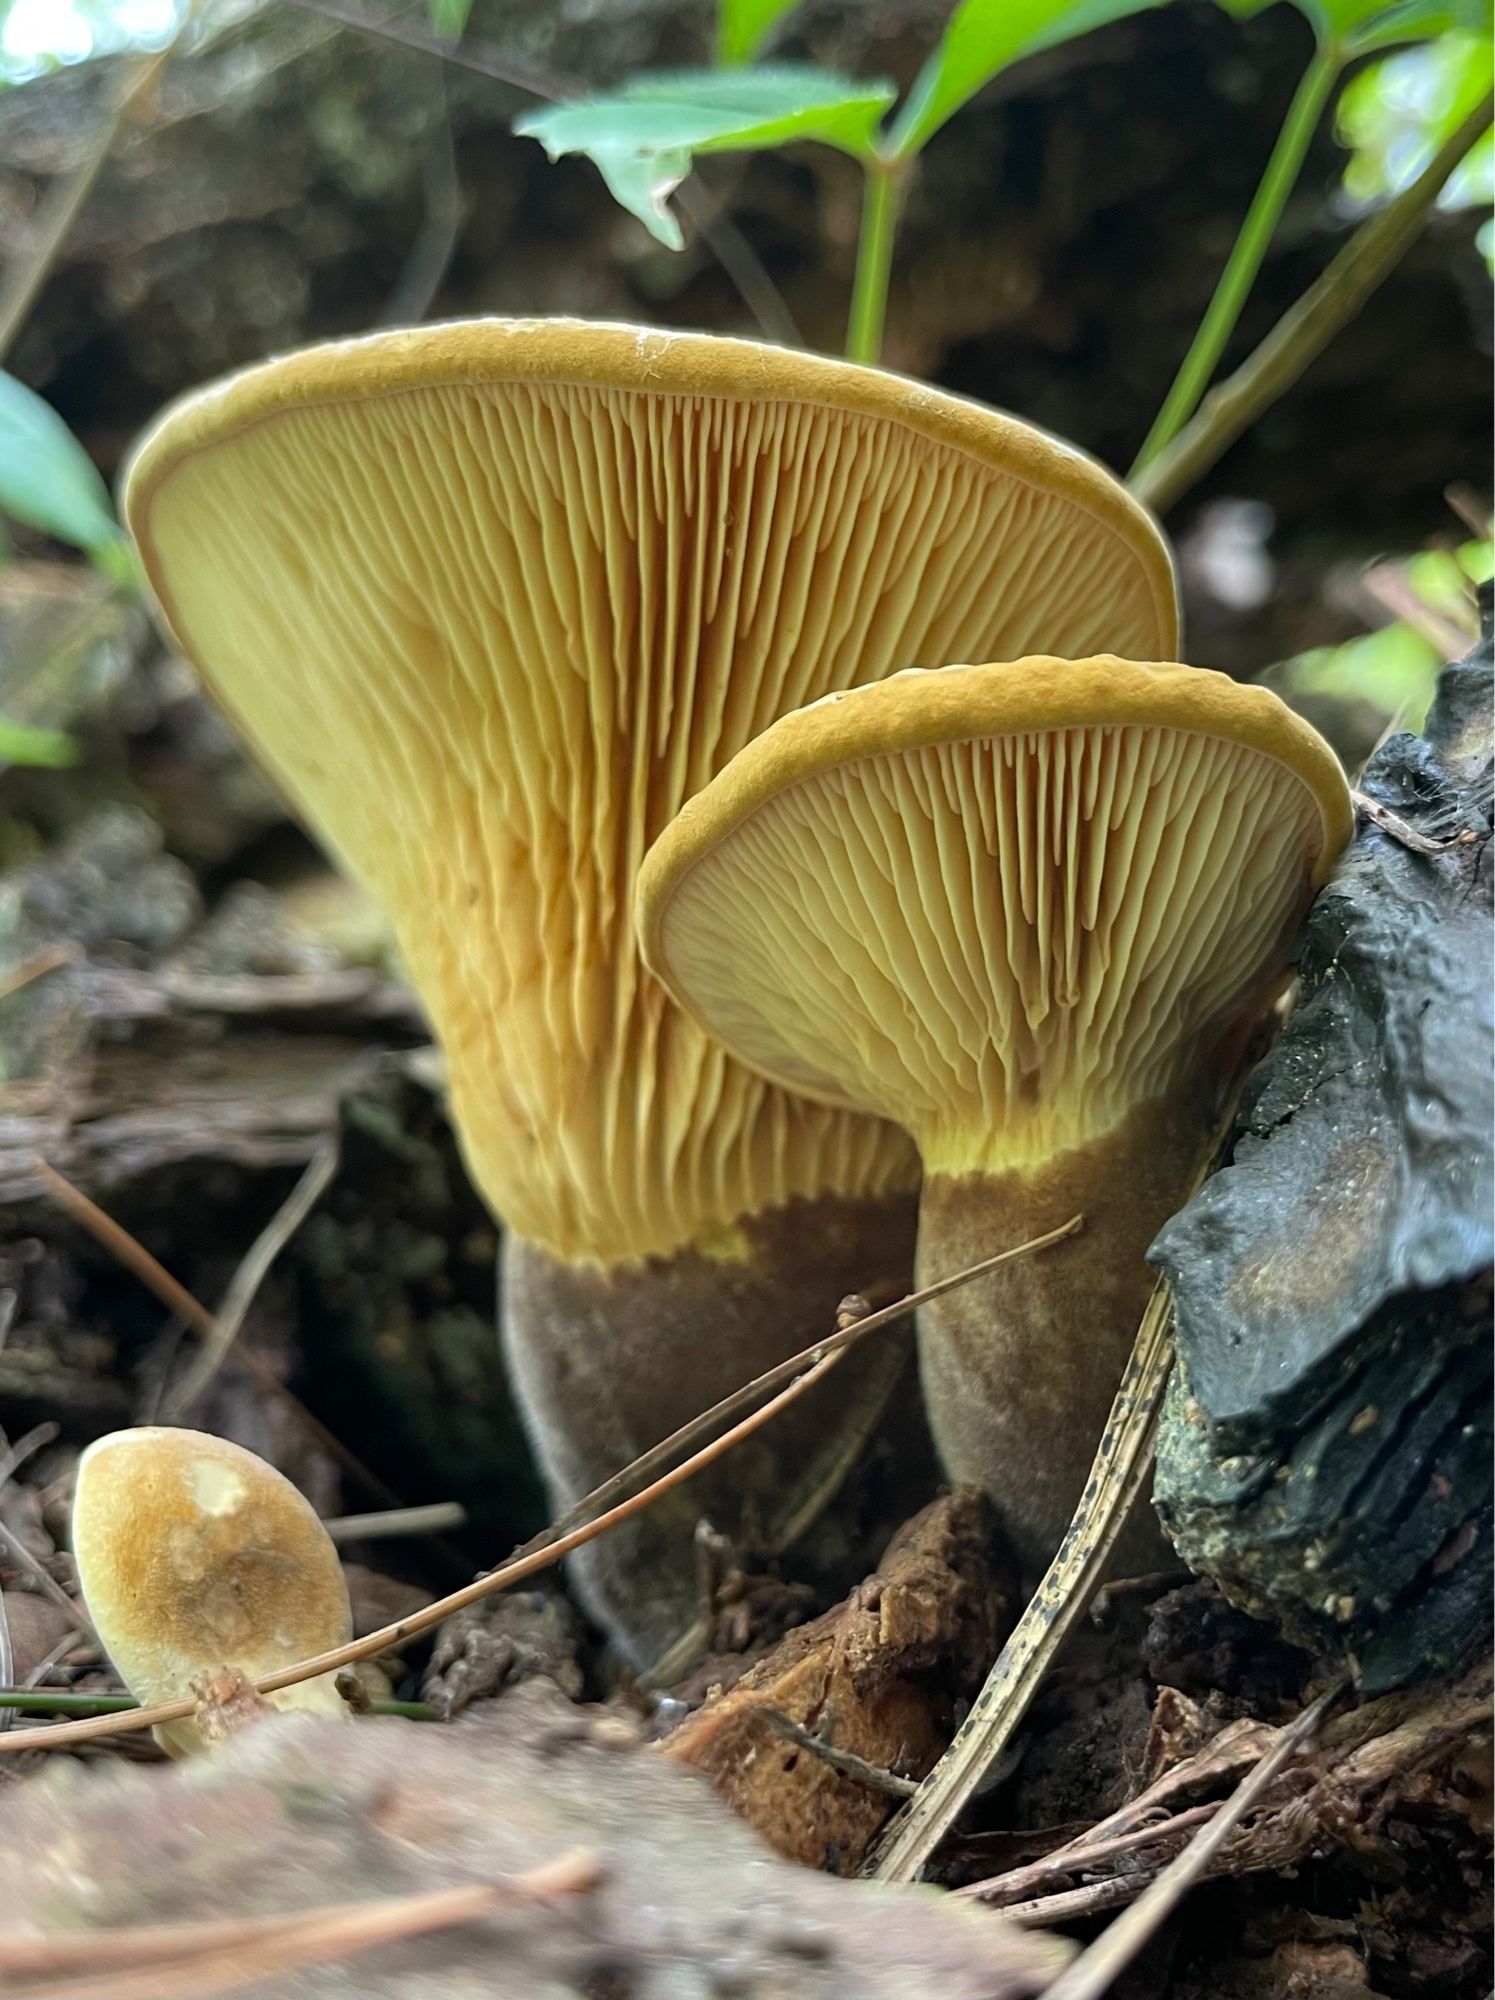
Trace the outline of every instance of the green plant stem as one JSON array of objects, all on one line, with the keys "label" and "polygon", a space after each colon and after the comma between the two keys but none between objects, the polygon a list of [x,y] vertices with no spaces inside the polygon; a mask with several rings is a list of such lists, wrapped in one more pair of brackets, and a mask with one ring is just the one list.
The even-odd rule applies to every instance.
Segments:
[{"label": "green plant stem", "polygon": [[1360,310],[1417,237],[1445,184],[1492,123],[1492,100],[1488,97],[1465,119],[1415,181],[1360,226],[1309,290],[1288,310],[1248,359],[1208,395],[1198,412],[1171,444],[1129,483],[1135,496],[1155,511],[1164,512],[1215,463],[1234,440],[1296,382],[1313,360]]},{"label": "green plant stem", "polygon": [[1166,446],[1192,415],[1209,384],[1258,273],[1344,60],[1340,51],[1332,45],[1317,52],[1303,73],[1266,167],[1205,314],[1165,400],[1132,466],[1133,478]]},{"label": "green plant stem", "polygon": [[[108,1696],[68,1691],[0,1687],[0,1709],[15,1709],[42,1714],[69,1716],[90,1716],[133,1712],[139,1703],[131,1696]],[[369,1712],[378,1715],[391,1715],[419,1721],[436,1720],[435,1711],[428,1703],[391,1700],[370,1701]]]},{"label": "green plant stem", "polygon": [[865,162],[865,181],[857,257],[846,344],[847,359],[874,365],[880,359],[897,219],[907,163],[872,157]]}]

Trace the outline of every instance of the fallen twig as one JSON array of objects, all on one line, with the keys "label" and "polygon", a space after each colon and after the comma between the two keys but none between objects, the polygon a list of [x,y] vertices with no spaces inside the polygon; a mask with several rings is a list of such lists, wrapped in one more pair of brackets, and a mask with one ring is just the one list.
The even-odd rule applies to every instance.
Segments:
[{"label": "fallen twig", "polygon": [[1357,813],[1401,845],[1414,852],[1436,856],[1473,843],[1479,836],[1473,828],[1466,828],[1446,839],[1434,839],[1422,833],[1381,803],[1356,789],[1351,795]]},{"label": "fallen twig", "polygon": [[53,942],[42,946],[0,975],[0,1000],[5,1000],[43,976],[77,962],[77,947],[70,943]]},{"label": "fallen twig", "polygon": [[1034,1596],[1015,1627],[950,1748],[875,1845],[864,1873],[885,1881],[917,1880],[935,1848],[1000,1758],[1037,1691],[1048,1666],[1084,1610],[1134,1505],[1151,1475],[1154,1427],[1173,1357],[1171,1301],[1160,1279],[1145,1312],[1073,1522]]},{"label": "fallen twig", "polygon": [[211,1383],[231,1350],[260,1286],[276,1260],[334,1179],[340,1159],[336,1136],[329,1136],[321,1145],[284,1202],[251,1245],[234,1273],[217,1314],[202,1332],[203,1345],[164,1403],[163,1421],[178,1424]]},{"label": "fallen twig", "polygon": [[1340,1680],[1283,1729],[1276,1742],[1211,1819],[1132,1906],[1059,1975],[1046,1992],[1044,2000],[1099,2000],[1177,1905],[1185,1893],[1205,1873],[1239,1823],[1289,1761],[1310,1742],[1324,1716],[1347,1684]]},{"label": "fallen twig", "polygon": [[918,1790],[918,1782],[871,1763],[866,1759],[851,1752],[839,1749],[823,1734],[811,1731],[777,1708],[765,1703],[754,1706],[754,1712],[776,1733],[815,1756],[840,1773],[872,1789],[900,1798],[909,1798]]},{"label": "fallen twig", "polygon": [[323,1526],[334,1543],[341,1544],[363,1539],[382,1540],[432,1534],[462,1528],[467,1520],[467,1510],[460,1502],[444,1501],[401,1508],[324,1519]]},{"label": "fallen twig", "polygon": [[[472,1922],[503,1901],[579,1894],[597,1884],[596,1864],[578,1850],[504,1882],[477,1884],[270,1916],[0,1941],[0,1973],[13,2000],[190,2000],[227,1991],[299,1966],[343,1960],[375,1946]],[[16,1974],[33,1977],[39,1983],[10,1986]]]},{"label": "fallen twig", "polygon": [[[161,1301],[206,1341],[218,1341],[218,1323],[214,1315],[177,1281],[150,1252],[84,1193],[39,1157],[33,1165],[58,1204]],[[233,1361],[261,1387],[281,1401],[303,1429],[352,1477],[389,1508],[400,1508],[404,1504],[400,1497],[312,1414],[253,1349],[247,1346],[236,1349]]]},{"label": "fallen twig", "polygon": [[[1012,1258],[1037,1252],[1074,1233],[1082,1220],[1076,1216],[1058,1228],[945,1279],[828,1336],[824,1342],[757,1378],[580,1502],[572,1513],[599,1505],[601,1497],[638,1476],[638,1469],[678,1446],[678,1440],[718,1421],[722,1408],[752,1401],[787,1370],[805,1369],[757,1409],[650,1484],[564,1533],[556,1523],[503,1565],[454,1593],[358,1640],[262,1677],[252,1684],[259,1693],[269,1693],[372,1657],[440,1624],[453,1613],[539,1573],[579,1547],[635,1515],[715,1461],[822,1380],[857,1339]],[[185,1700],[137,1711],[122,1718],[106,1716],[0,1737],[0,1751],[62,1748],[100,1735],[155,1726],[184,1719],[194,1713],[194,1702]]]},{"label": "fallen twig", "polygon": [[1130,484],[1133,494],[1156,511],[1165,511],[1220,458],[1229,445],[1291,386],[1344,325],[1356,315],[1413,242],[1447,181],[1490,125],[1493,101],[1488,97],[1465,118],[1414,181],[1357,229],[1320,277],[1288,311],[1244,363],[1206,397],[1194,417]]}]

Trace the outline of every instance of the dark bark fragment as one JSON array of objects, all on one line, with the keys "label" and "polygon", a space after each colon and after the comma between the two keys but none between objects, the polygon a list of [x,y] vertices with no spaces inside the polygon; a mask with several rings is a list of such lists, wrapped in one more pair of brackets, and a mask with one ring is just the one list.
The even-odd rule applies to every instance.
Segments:
[{"label": "dark bark fragment", "polygon": [[1366,769],[1362,790],[1439,851],[1417,851],[1393,830],[1368,822],[1309,917],[1301,951],[1302,999],[1281,1042],[1250,1083],[1234,1159],[1160,1235],[1153,1252],[1176,1292],[1180,1362],[1159,1439],[1158,1506],[1182,1554],[1250,1609],[1274,1616],[1302,1642],[1344,1650],[1373,1690],[1462,1657],[1489,1626],[1491,1509],[1489,1275],[1492,1253],[1491,1044],[1491,655],[1489,640],[1445,672],[1425,737],[1394,737]]}]

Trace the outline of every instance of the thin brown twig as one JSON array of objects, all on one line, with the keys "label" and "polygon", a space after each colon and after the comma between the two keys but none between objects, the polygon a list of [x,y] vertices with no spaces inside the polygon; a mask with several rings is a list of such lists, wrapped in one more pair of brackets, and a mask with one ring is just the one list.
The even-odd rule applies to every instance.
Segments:
[{"label": "thin brown twig", "polygon": [[[545,1900],[584,1892],[600,1880],[596,1861],[579,1848],[506,1880],[405,1896],[340,1903],[304,1910],[241,1918],[215,1918],[177,1924],[131,1926],[101,1931],[0,1938],[0,1979],[33,1978],[47,1981],[47,1994],[57,1990],[50,1982],[73,1975],[172,1967],[233,1951],[250,1957],[295,1935],[303,1948],[309,1940],[334,1937],[338,1952],[356,1946],[360,1920],[372,1943],[464,1921],[502,1899]],[[256,1961],[254,1977],[269,1968]],[[352,1919],[353,1939],[343,1927]]]},{"label": "thin brown twig", "polygon": [[72,1618],[81,1621],[84,1616],[83,1609],[62,1587],[26,1545],[4,1521],[0,1519],[0,1541],[19,1565],[30,1575],[41,1591]]},{"label": "thin brown twig", "polygon": [[480,1918],[503,1895],[500,1886],[480,1884],[420,1893],[411,1896],[343,1905],[268,1921],[255,1941],[179,1953],[123,1973],[114,1971],[14,1988],[12,2000],[202,2000],[262,1980],[270,1975],[317,1963],[340,1962],[379,1945],[454,1927]]},{"label": "thin brown twig", "polygon": [[[34,1166],[60,1207],[112,1254],[172,1312],[185,1321],[201,1337],[211,1341],[216,1335],[216,1318],[123,1227],[54,1168],[38,1156]],[[311,1413],[252,1347],[237,1347],[232,1360],[262,1388],[281,1401],[304,1431],[350,1475],[387,1507],[402,1508],[404,1501]]]},{"label": "thin brown twig", "polygon": [[178,1423],[207,1389],[229,1355],[261,1285],[280,1254],[299,1229],[336,1176],[340,1154],[337,1138],[331,1135],[322,1142],[288,1196],[245,1253],[232,1278],[216,1315],[202,1331],[202,1347],[166,1399],[163,1413],[166,1423]]},{"label": "thin brown twig", "polygon": [[613,1502],[636,1490],[680,1453],[688,1450],[757,1399],[786,1384],[823,1355],[851,1345],[913,1313],[920,1306],[997,1269],[1010,1260],[1051,1247],[1080,1230],[1083,1218],[1077,1214],[1055,1229],[1027,1243],[1006,1250],[846,1323],[839,1316],[835,1333],[777,1364],[682,1426],[573,1505],[560,1518],[512,1554],[525,1555],[544,1547]]},{"label": "thin brown twig", "polygon": [[956,1897],[1001,1908],[1021,1900],[1056,1879],[1089,1871],[1104,1861],[1179,1838],[1186,1831],[1209,1820],[1218,1809],[1218,1802],[1211,1801],[1165,1818],[1149,1820],[1127,1831],[1096,1839],[1091,1832],[1075,1838],[1037,1860],[952,1891]]},{"label": "thin brown twig", "polygon": [[336,1545],[366,1539],[380,1540],[425,1535],[462,1528],[467,1522],[467,1510],[460,1502],[444,1501],[402,1508],[335,1517],[323,1520],[323,1526]]},{"label": "thin brown twig", "polygon": [[[755,1400],[784,1369],[810,1364],[779,1392],[679,1464],[623,1500],[563,1533],[559,1523],[531,1541],[516,1557],[457,1591],[360,1639],[258,1678],[252,1686],[266,1694],[347,1666],[397,1646],[443,1622],[455,1612],[541,1572],[577,1548],[636,1515],[724,1455],[823,1379],[858,1338],[1013,1258],[1038,1252],[1073,1233],[1081,1224],[1077,1216],[1060,1227],[947,1278],[827,1337],[825,1342],[756,1379],[726,1401],[735,1405]],[[184,1719],[194,1713],[194,1701],[185,1700],[119,1715],[98,1716],[0,1738],[0,1753],[13,1748],[60,1749],[99,1736],[143,1729]],[[570,1510],[572,1514],[596,1506],[603,1495],[636,1476],[636,1468],[675,1444],[668,1440]],[[716,1412],[709,1412],[674,1435],[677,1439],[717,1420]]]},{"label": "thin brown twig", "polygon": [[1358,790],[1352,790],[1351,797],[1356,811],[1399,844],[1418,854],[1437,856],[1472,843],[1479,837],[1473,828],[1467,828],[1446,839],[1435,840],[1422,833],[1378,801]]},{"label": "thin brown twig", "polygon": [[759,1715],[775,1733],[824,1762],[839,1773],[871,1789],[902,1799],[910,1797],[918,1788],[918,1781],[898,1774],[849,1751],[840,1749],[824,1735],[810,1730],[779,1709],[765,1702],[753,1705],[747,1712]]},{"label": "thin brown twig", "polygon": [[1068,1966],[1045,1992],[1044,2000],[1099,2000],[1167,1918],[1191,1886],[1204,1875],[1237,1826],[1287,1763],[1311,1741],[1321,1721],[1347,1685],[1341,1679],[1298,1715],[1213,1816],[1124,1914]]},{"label": "thin brown twig", "polygon": [[1244,363],[1206,397],[1189,423],[1129,484],[1135,497],[1162,513],[1212,467],[1230,445],[1297,381],[1311,362],[1361,309],[1414,241],[1447,181],[1490,125],[1495,102],[1488,97],[1466,117],[1417,178],[1356,230],[1320,277],[1284,315]]},{"label": "thin brown twig", "polygon": [[78,954],[74,944],[53,942],[43,946],[0,975],[0,1000],[5,1000],[43,976],[76,962]]}]

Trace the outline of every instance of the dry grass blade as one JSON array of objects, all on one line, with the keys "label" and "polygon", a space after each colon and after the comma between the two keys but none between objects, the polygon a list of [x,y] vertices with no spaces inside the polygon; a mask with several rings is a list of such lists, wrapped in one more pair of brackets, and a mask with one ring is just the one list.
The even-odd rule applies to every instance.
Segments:
[{"label": "dry grass blade", "polygon": [[[453,1613],[543,1571],[570,1552],[640,1512],[723,1455],[823,1379],[855,1340],[917,1308],[923,1300],[967,1283],[1009,1258],[1034,1253],[1063,1239],[1081,1225],[1078,1216],[1058,1228],[945,1279],[831,1334],[823,1343],[761,1376],[590,1495],[573,1512],[602,1505],[603,1497],[640,1475],[638,1470],[677,1446],[679,1438],[718,1423],[725,1408],[751,1404],[788,1370],[805,1368],[783,1389],[680,1464],[622,1500],[563,1532],[559,1523],[502,1566],[444,1598],[357,1641],[265,1676],[253,1684],[261,1692],[271,1692],[372,1657],[440,1624]],[[194,1711],[191,1700],[140,1709],[128,1716],[108,1715],[0,1737],[0,1751],[62,1748],[98,1737],[184,1719]]]},{"label": "dry grass blade", "polygon": [[1130,1513],[1151,1475],[1154,1428],[1172,1361],[1172,1308],[1164,1283],[1159,1280],[1143,1318],[1084,1492],[1069,1531],[945,1756],[885,1831],[863,1872],[882,1881],[917,1881],[935,1848],[1000,1758],[1037,1691],[1047,1668],[1084,1610]]},{"label": "dry grass blade", "polygon": [[162,1421],[177,1424],[210,1384],[227,1357],[261,1285],[279,1255],[299,1229],[334,1178],[340,1161],[336,1138],[329,1138],[320,1146],[287,1198],[247,1251],[231,1281],[218,1313],[203,1331],[203,1346],[166,1400]]},{"label": "dry grass blade", "polygon": [[1311,1741],[1320,1723],[1346,1684],[1340,1681],[1324,1693],[1283,1730],[1278,1739],[1209,1822],[1133,1905],[1070,1965],[1047,1990],[1043,2000],[1100,2000],[1189,1889],[1206,1871],[1239,1823],[1293,1756]]},{"label": "dry grass blade", "polygon": [[[177,1281],[132,1235],[48,1163],[38,1157],[34,1166],[60,1207],[138,1278],[160,1301],[210,1344],[219,1341],[218,1323],[214,1315]],[[252,1348],[241,1347],[234,1354],[234,1363],[286,1406],[303,1430],[372,1495],[391,1508],[402,1508],[402,1499],[367,1467],[296,1398]]]}]

